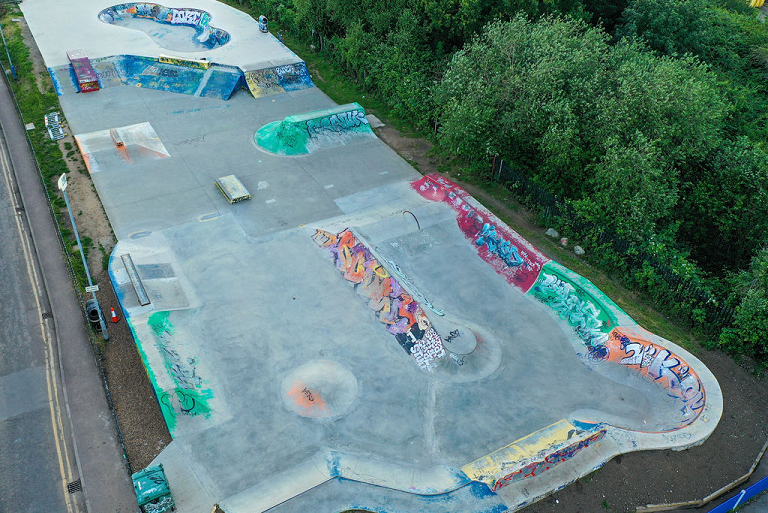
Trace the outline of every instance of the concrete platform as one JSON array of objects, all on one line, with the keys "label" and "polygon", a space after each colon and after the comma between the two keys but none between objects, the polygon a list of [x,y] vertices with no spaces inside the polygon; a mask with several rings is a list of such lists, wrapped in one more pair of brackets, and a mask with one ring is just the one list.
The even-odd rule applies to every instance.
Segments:
[{"label": "concrete platform", "polygon": [[[173,2],[166,2],[168,7],[191,7],[210,13],[212,25],[229,33],[231,39],[227,44],[208,50],[201,48],[190,51],[171,50],[161,45],[163,39],[176,40],[176,30],[152,37],[142,30],[105,23],[98,18],[100,11],[121,3],[114,0],[77,1],[63,2],[52,0],[38,0],[19,4],[48,67],[52,68],[68,63],[66,51],[70,49],[83,49],[91,59],[116,55],[134,55],[157,58],[164,53],[189,58],[205,58],[210,61],[238,67],[244,70],[257,70],[300,62],[298,57],[269,33],[260,33],[258,23],[246,14],[213,0],[196,0],[193,4],[177,5]],[[158,24],[159,29],[169,26]],[[182,31],[187,27],[175,27]]]},{"label": "concrete platform", "polygon": [[[109,271],[174,440],[153,463],[163,463],[180,512],[209,512],[216,502],[228,513],[269,510],[294,511],[364,507],[378,511],[500,511],[517,509],[591,471],[619,453],[656,448],[680,449],[703,442],[715,428],[723,408],[718,382],[696,358],[676,345],[647,333],[589,282],[550,261],[458,187],[438,177],[422,177],[377,138],[360,139],[300,156],[281,156],[261,150],[253,141],[256,130],[269,122],[336,106],[315,87],[255,98],[243,91],[226,101],[130,87],[111,87],[94,94],[64,95],[59,100],[75,135],[149,123],[169,156],[105,165],[91,175],[119,241],[112,255]],[[222,52],[235,43],[242,16],[215,2],[201,1],[192,6],[214,12],[214,25],[232,33],[232,42],[210,52]],[[55,60],[53,28],[42,29],[41,2],[22,6],[47,58]],[[216,188],[215,178],[235,173],[254,198],[231,206]],[[129,253],[151,302],[141,306],[121,257]],[[75,2],[66,16],[89,18],[108,3]],[[132,53],[147,42],[129,38],[105,44],[109,53]],[[67,45],[84,47],[85,38],[61,31]],[[267,47],[253,54],[263,63],[273,58]],[[244,34],[243,42],[258,45],[259,34]]]}]

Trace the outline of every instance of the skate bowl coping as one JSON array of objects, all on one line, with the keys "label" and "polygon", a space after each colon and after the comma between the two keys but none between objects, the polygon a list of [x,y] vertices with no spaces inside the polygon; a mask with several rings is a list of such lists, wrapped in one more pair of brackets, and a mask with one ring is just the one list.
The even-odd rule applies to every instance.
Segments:
[{"label": "skate bowl coping", "polygon": [[[173,8],[153,3],[124,3],[109,7],[99,12],[98,17],[102,22],[131,29],[143,31],[159,45],[166,49],[183,52],[189,52],[210,50],[227,44],[230,40],[230,35],[227,31],[214,27],[210,24],[212,17],[207,11],[191,8]],[[157,24],[166,26],[158,28]]]},{"label": "skate bowl coping", "polygon": [[266,124],[257,131],[254,137],[256,144],[263,149],[279,155],[293,155],[306,154],[322,147],[329,147],[342,145],[362,137],[375,137],[366,116],[364,108],[356,102],[335,107],[286,117],[282,120]]}]

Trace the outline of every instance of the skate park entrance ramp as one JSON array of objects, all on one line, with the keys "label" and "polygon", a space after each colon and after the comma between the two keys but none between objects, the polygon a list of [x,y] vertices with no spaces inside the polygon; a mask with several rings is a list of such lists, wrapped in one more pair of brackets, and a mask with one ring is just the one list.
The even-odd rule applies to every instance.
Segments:
[{"label": "skate park entrance ramp", "polygon": [[[92,94],[65,94],[59,98],[72,132],[87,143],[85,153],[109,155],[91,175],[118,241],[110,259],[109,275],[173,440],[151,464],[163,464],[179,512],[209,513],[217,503],[226,513],[367,510],[393,512],[499,512],[519,509],[584,475],[621,453],[652,449],[683,449],[703,442],[716,427],[723,410],[719,383],[699,360],[679,346],[646,331],[587,280],[549,259],[456,184],[439,175],[422,176],[373,134],[360,104],[338,106],[313,86],[262,97],[236,93],[228,101],[140,87],[108,87]],[[57,55],[55,46],[87,47],[85,33],[76,40],[64,14],[58,27],[67,45],[48,36],[50,12],[62,12],[54,0],[20,3],[46,58]],[[122,127],[150,125],[168,155],[128,165],[118,151],[110,130],[128,147]],[[234,173],[253,198],[232,204],[217,189],[216,178]],[[73,12],[87,11],[96,24],[149,40],[145,34],[104,24],[95,15],[108,5],[71,1]],[[223,5],[207,0],[190,6],[213,14],[213,19],[237,20]],[[210,52],[239,48],[237,32],[255,42],[261,37],[215,22],[233,35],[229,43]],[[283,65],[262,57],[259,69]],[[132,53],[124,46],[103,56]],[[236,58],[247,69],[248,51]]]}]

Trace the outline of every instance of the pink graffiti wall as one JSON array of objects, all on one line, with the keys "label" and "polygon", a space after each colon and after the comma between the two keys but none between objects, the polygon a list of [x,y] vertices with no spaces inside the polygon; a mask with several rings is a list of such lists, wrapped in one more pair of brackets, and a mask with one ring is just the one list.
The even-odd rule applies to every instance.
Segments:
[{"label": "pink graffiti wall", "polygon": [[460,229],[473,244],[481,258],[494,268],[507,282],[520,288],[526,293],[534,284],[542,267],[549,259],[535,249],[525,240],[485,209],[470,205],[467,200],[470,196],[466,191],[449,181],[437,175],[429,175],[411,184],[426,199],[448,203],[457,213],[457,221]]},{"label": "pink graffiti wall", "polygon": [[[477,250],[479,256],[509,283],[520,288],[525,293],[531,290],[545,266],[550,261],[524,239],[485,209],[476,205],[469,194],[459,186],[436,174],[432,174],[415,181],[410,185],[423,197],[433,201],[447,203],[457,214],[457,223],[463,234]],[[613,326],[609,331],[599,332],[599,351],[593,353],[601,360],[611,361],[629,367],[666,390],[668,394],[682,403],[680,423],[669,431],[679,429],[693,422],[704,409],[706,394],[700,378],[685,360],[664,347],[665,340],[647,331],[632,321],[629,325]],[[567,309],[575,308],[574,312],[557,311],[561,317],[567,313],[569,319],[584,317],[584,298],[589,297],[595,312],[605,311],[610,299],[598,291],[587,293],[574,282],[569,296],[572,300],[548,303]],[[593,338],[589,338],[592,350],[596,348]],[[580,333],[591,335],[589,330],[580,329]]]}]

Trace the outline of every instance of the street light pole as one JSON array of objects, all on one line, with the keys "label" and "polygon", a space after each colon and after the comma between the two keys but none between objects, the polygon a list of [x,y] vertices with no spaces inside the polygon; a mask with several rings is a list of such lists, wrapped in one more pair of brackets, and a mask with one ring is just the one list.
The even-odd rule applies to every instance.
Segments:
[{"label": "street light pole", "polygon": [[87,263],[77,229],[66,191],[67,183],[66,174],[62,174],[58,181],[58,187],[61,191],[63,195],[68,211],[72,226],[76,239],[81,256],[89,286],[88,289],[92,293],[94,302],[98,313],[100,326],[105,340],[109,340],[109,336],[107,330],[105,321],[95,293],[97,287],[94,287],[92,282]]}]

